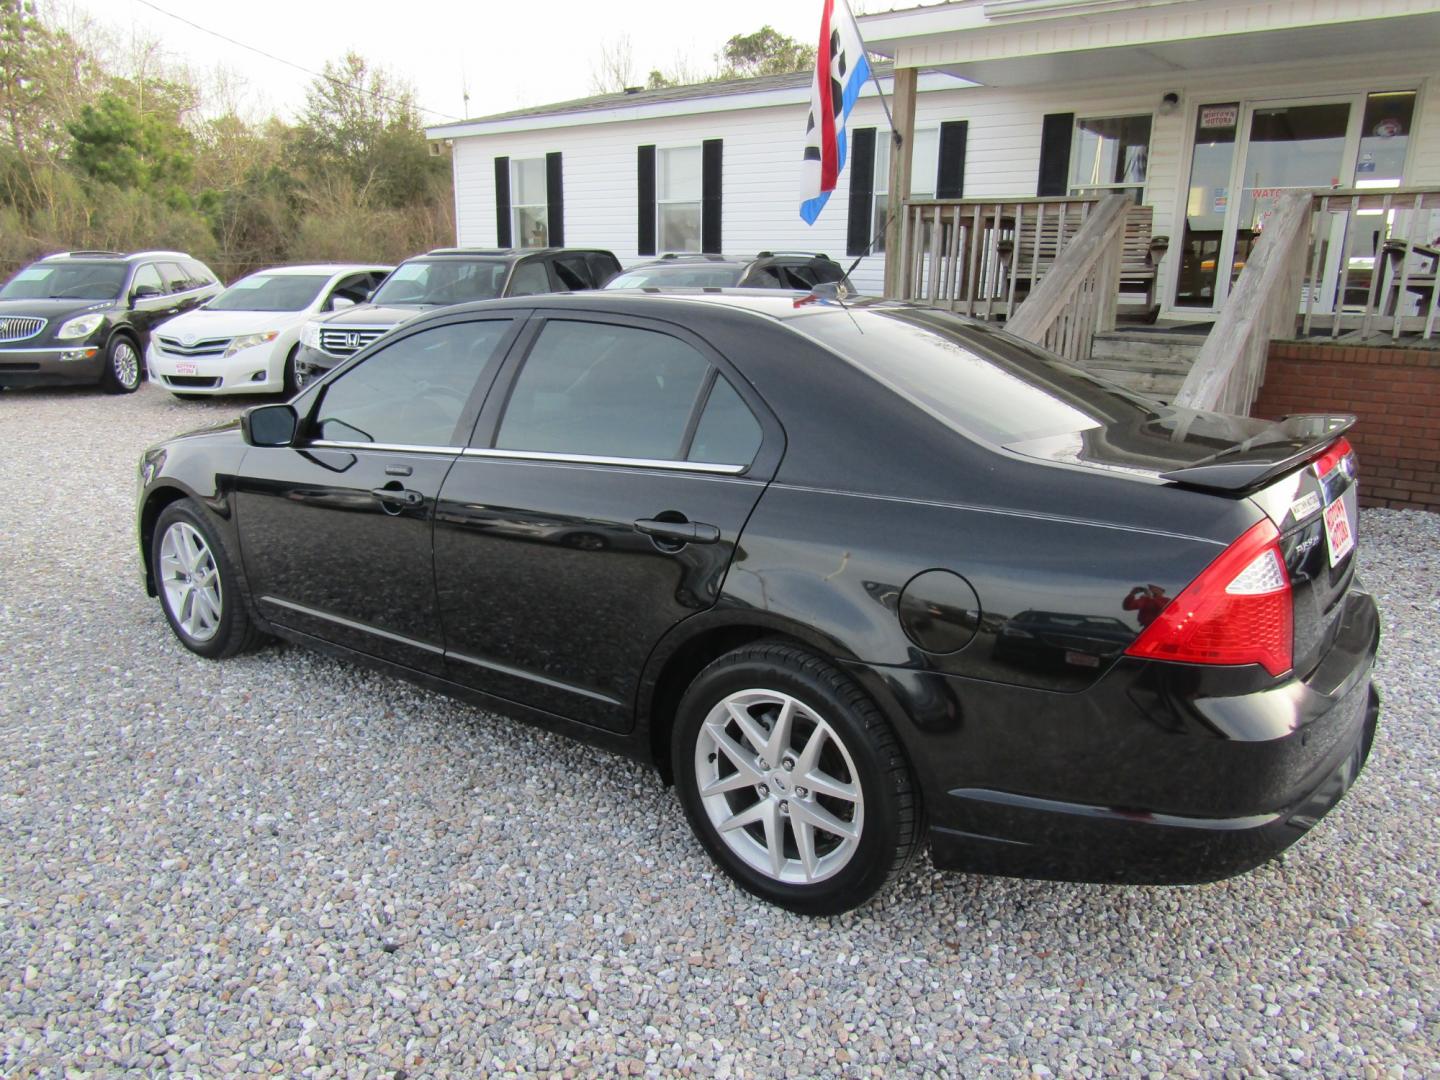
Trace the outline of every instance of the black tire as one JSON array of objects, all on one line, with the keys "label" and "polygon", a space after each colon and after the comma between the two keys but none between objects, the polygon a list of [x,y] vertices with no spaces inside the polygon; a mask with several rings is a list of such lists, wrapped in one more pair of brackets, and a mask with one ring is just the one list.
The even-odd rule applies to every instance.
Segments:
[{"label": "black tire", "polygon": [[101,386],[107,393],[126,394],[135,392],[144,380],[144,363],[139,347],[133,339],[123,332],[112,336],[106,350],[104,367],[101,378]]},{"label": "black tire", "polygon": [[[162,608],[174,634],[188,650],[211,659],[224,659],[255,649],[267,636],[255,626],[246,609],[236,566],[214,529],[207,523],[200,508],[189,499],[182,499],[166,507],[159,516],[151,543],[151,563]],[[168,533],[178,527],[189,528],[202,540],[218,583],[219,617],[213,620],[213,629],[191,631],[183,620],[190,609],[182,598],[179,602],[182,610],[177,612],[166,580],[171,580],[171,561],[162,556]],[[210,579],[203,566],[201,572],[193,575],[193,580]],[[191,580],[192,575],[180,575],[186,578],[180,589]],[[176,539],[184,535],[182,528]]]},{"label": "black tire", "polygon": [[[694,680],[679,704],[672,746],[672,763],[677,790],[693,831],[717,864],[741,887],[764,900],[804,915],[835,915],[866,903],[902,871],[919,849],[923,832],[922,808],[913,776],[893,728],[863,691],[839,670],[814,654],[787,643],[772,641],[741,647],[714,661]],[[826,796],[795,785],[802,772],[781,772],[781,762],[762,762],[763,752],[753,760],[758,776],[761,763],[772,767],[770,785],[751,787],[744,781],[737,790],[703,799],[697,770],[722,758],[705,726],[709,715],[724,716],[724,703],[751,690],[795,700],[794,734],[803,740],[818,728],[801,713],[822,720],[835,744],[830,761],[839,763],[822,771],[859,789],[863,801],[848,804],[827,798],[825,804],[843,824],[861,823],[847,855],[839,836],[809,827],[812,861],[823,844],[833,845],[827,858],[845,859],[829,875],[799,882],[783,880],[784,874],[811,873],[801,860],[798,821],[810,821],[793,808],[799,795],[812,807]],[[770,832],[758,821],[729,833],[736,841],[727,840],[711,817],[711,812],[745,814],[783,794],[787,798],[777,804],[779,844],[767,850],[786,852],[782,876],[756,867],[731,846],[732,842],[745,846],[747,831],[756,849],[767,847]],[[729,756],[722,757],[730,772],[719,780],[743,779]],[[765,703],[759,702],[751,715],[766,727]],[[753,745],[739,741],[740,748],[748,752]]]},{"label": "black tire", "polygon": [[296,359],[299,347],[298,341],[288,353],[284,364],[282,393],[287,399],[293,397],[301,388],[296,368]]}]

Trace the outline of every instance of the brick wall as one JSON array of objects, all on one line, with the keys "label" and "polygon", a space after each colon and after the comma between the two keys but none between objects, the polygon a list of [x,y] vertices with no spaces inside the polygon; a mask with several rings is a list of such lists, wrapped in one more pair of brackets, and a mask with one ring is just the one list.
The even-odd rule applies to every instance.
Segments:
[{"label": "brick wall", "polygon": [[1359,456],[1362,505],[1440,510],[1440,349],[1363,347],[1301,341],[1271,343],[1264,387],[1251,415],[1268,418],[1303,412],[1349,412],[1360,418],[1348,436]]}]

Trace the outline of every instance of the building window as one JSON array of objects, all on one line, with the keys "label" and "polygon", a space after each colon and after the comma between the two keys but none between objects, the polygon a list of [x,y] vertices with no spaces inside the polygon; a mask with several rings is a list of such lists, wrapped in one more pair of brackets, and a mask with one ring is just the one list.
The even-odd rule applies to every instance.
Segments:
[{"label": "building window", "polygon": [[546,167],[546,159],[541,158],[511,159],[511,208],[514,245],[518,247],[549,247],[548,205]]},{"label": "building window", "polygon": [[1080,119],[1076,121],[1072,156],[1071,195],[1126,193],[1137,203],[1142,202],[1148,164],[1148,151],[1151,129],[1151,115],[1144,115]]},{"label": "building window", "polygon": [[[911,199],[934,199],[937,188],[940,132],[938,128],[915,130],[913,136],[911,166]],[[892,143],[887,132],[881,129],[876,140],[874,159],[874,205],[872,220],[873,251],[879,253],[885,251],[885,226],[889,212],[888,187]]]},{"label": "building window", "polygon": [[702,248],[703,159],[701,145],[659,149],[657,153],[656,206],[659,249],[663,252],[700,252]]}]

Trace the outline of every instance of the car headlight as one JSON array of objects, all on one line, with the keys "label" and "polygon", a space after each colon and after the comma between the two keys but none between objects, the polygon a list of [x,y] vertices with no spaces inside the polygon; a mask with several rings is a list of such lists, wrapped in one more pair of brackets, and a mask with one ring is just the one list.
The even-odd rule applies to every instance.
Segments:
[{"label": "car headlight", "polygon": [[228,358],[243,350],[271,342],[278,337],[278,331],[271,331],[242,335],[234,338],[223,355]]},{"label": "car headlight", "polygon": [[321,329],[320,324],[316,322],[307,322],[301,330],[300,339],[301,343],[304,347],[317,350],[321,350],[321,343],[320,339]]},{"label": "car headlight", "polygon": [[91,335],[100,327],[105,317],[103,313],[94,313],[73,318],[62,324],[56,333],[57,339],[66,340],[82,339]]}]

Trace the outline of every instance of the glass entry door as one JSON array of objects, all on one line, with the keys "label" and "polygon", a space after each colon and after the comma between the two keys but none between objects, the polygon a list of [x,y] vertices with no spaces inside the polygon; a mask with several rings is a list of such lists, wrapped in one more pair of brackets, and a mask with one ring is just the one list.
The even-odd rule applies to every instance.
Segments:
[{"label": "glass entry door", "polygon": [[[1349,182],[1355,162],[1357,101],[1349,98],[1335,100],[1202,105],[1198,114],[1176,305],[1216,311],[1222,304],[1281,197],[1293,191],[1339,187]],[[1327,295],[1331,295],[1342,238],[1336,236],[1334,266],[1326,267]]]}]

